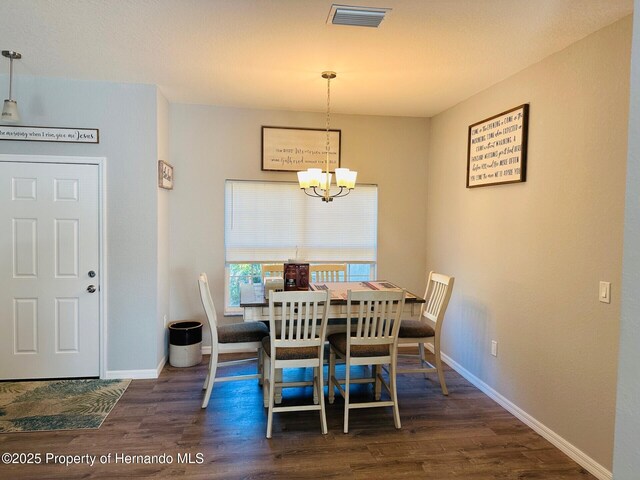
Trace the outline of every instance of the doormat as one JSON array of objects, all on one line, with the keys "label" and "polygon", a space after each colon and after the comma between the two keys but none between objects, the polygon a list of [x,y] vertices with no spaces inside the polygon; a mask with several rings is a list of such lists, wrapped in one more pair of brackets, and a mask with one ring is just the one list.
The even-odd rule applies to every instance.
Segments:
[{"label": "doormat", "polygon": [[19,382],[0,382],[0,433],[88,429],[98,429],[128,387],[130,380],[79,379],[78,380],[29,381]]}]

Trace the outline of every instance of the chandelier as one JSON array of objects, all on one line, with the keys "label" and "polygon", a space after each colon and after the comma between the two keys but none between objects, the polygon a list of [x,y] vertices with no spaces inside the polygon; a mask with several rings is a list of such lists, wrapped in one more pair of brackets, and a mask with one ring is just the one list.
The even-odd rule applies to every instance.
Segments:
[{"label": "chandelier", "polygon": [[5,99],[1,116],[1,120],[5,122],[19,122],[20,118],[16,101],[12,99],[13,64],[14,59],[15,60],[21,59],[22,55],[16,52],[7,50],[2,50],[2,56],[8,58],[10,62],[9,87],[9,98]]},{"label": "chandelier", "polygon": [[347,168],[335,168],[336,186],[340,189],[331,195],[331,182],[332,176],[329,165],[330,155],[330,80],[336,78],[336,73],[332,71],[326,71],[322,73],[322,78],[327,79],[327,104],[326,127],[326,171],[324,172],[319,168],[310,168],[305,171],[301,171],[297,172],[299,185],[306,195],[317,198],[321,198],[323,202],[331,202],[335,198],[343,197],[347,195],[355,188],[357,173],[356,171],[351,171]]}]

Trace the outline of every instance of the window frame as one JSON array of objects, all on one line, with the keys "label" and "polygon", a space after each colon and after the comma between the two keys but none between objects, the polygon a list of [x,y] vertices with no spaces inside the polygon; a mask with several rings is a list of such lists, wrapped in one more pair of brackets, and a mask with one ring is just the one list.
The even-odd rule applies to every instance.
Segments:
[{"label": "window frame", "polygon": [[[224,298],[224,316],[243,316],[243,308],[239,306],[230,306],[231,296],[231,265],[235,264],[242,265],[249,263],[237,262],[230,262],[225,263]],[[376,280],[377,276],[377,262],[343,262],[347,264],[347,278],[350,278],[350,272],[351,265],[369,265],[370,269],[368,281]],[[263,261],[257,264],[261,265],[274,262]],[[311,263],[315,265],[322,263]]]}]

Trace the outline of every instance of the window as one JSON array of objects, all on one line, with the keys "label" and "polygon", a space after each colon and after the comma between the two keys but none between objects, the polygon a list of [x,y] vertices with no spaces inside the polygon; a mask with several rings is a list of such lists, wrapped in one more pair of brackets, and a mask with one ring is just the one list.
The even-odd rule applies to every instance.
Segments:
[{"label": "window", "polygon": [[[240,285],[245,284],[258,283],[262,283],[261,272],[261,264],[231,263],[226,266],[226,277],[225,314],[230,315],[241,314],[240,303]],[[351,281],[367,281],[375,279],[375,263],[356,264],[347,264],[347,278]]]},{"label": "window", "polygon": [[377,258],[377,185],[359,185],[346,199],[338,199],[328,204],[319,199],[305,196],[299,189],[297,184],[285,182],[263,182],[228,180],[225,184],[225,253],[226,267],[225,314],[241,313],[239,307],[239,284],[244,283],[261,283],[261,264],[286,262],[289,258],[303,258],[310,263],[347,263],[349,280],[369,280],[374,278]]}]

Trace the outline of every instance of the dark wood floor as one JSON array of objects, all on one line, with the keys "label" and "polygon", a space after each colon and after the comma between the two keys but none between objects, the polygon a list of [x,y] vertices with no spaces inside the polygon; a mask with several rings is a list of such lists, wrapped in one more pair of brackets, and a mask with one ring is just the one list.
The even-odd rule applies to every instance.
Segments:
[{"label": "dark wood floor", "polygon": [[[400,375],[398,384],[402,430],[394,429],[391,408],[362,409],[350,412],[350,434],[342,434],[343,401],[337,396],[335,405],[328,405],[328,435],[321,435],[318,412],[295,412],[275,415],[273,439],[265,439],[266,416],[259,387],[254,382],[233,382],[216,385],[207,410],[200,409],[203,393],[201,388],[206,372],[206,357],[200,366],[183,369],[166,366],[158,380],[134,380],[100,429],[82,431],[0,434],[0,452],[42,453],[61,455],[97,455],[96,465],[0,465],[0,479],[161,478],[226,479],[321,478],[386,479],[400,478],[459,479],[591,479],[595,478],[453,371],[446,371],[450,395],[444,398],[434,380],[425,380],[421,375]],[[173,463],[131,464],[115,463],[116,454],[136,456],[165,454]],[[311,394],[310,389],[296,389],[285,392],[285,402],[304,400]],[[100,464],[99,456],[109,454],[110,463]],[[367,386],[359,386],[357,394],[368,396]],[[236,367],[238,373],[248,367]]]}]

